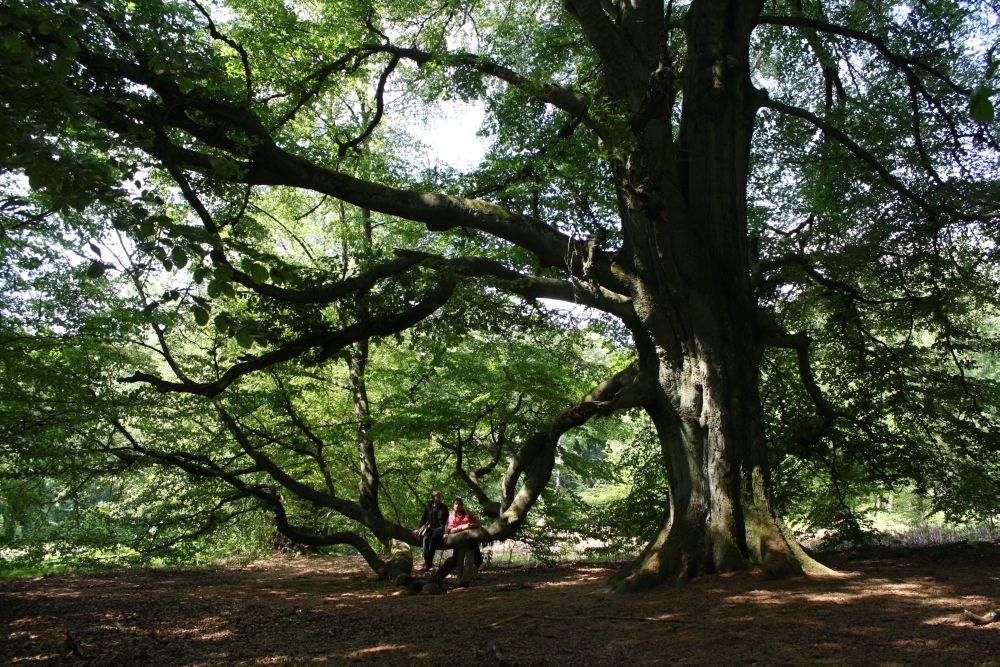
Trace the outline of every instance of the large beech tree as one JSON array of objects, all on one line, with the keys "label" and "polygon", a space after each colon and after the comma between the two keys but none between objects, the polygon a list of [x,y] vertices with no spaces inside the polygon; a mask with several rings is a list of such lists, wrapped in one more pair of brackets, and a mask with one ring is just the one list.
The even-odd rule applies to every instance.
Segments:
[{"label": "large beech tree", "polygon": [[[860,433],[866,443],[886,445],[889,408],[918,413],[931,366],[964,425],[950,432],[966,453],[995,457],[995,386],[972,369],[975,354],[987,352],[969,318],[996,307],[997,145],[993,120],[995,8],[988,2],[644,1],[584,0],[462,3],[415,0],[328,2],[251,0],[151,2],[13,0],[0,9],[5,167],[28,177],[38,215],[106,216],[134,258],[156,259],[181,282],[167,302],[185,304],[167,326],[153,317],[166,303],[148,298],[160,363],[121,379],[211,409],[225,445],[214,458],[151,445],[123,419],[115,421],[117,455],[175,466],[258,500],[276,513],[278,529],[301,543],[355,545],[378,568],[382,562],[357,531],[308,531],[288,518],[289,498],[345,516],[383,541],[415,542],[407,529],[383,513],[377,452],[365,383],[370,341],[425,326],[482,327],[472,312],[543,298],[579,304],[613,318],[630,335],[635,360],[532,428],[509,433],[494,425],[491,453],[480,467],[462,461],[462,437],[437,439],[457,454],[459,475],[474,490],[491,521],[464,539],[493,540],[515,535],[550,480],[561,435],[597,416],[641,407],[655,425],[668,481],[662,522],[639,557],[612,580],[622,590],[759,565],[775,576],[822,569],[798,547],[776,513],[770,469],[775,447],[797,443],[804,458]],[[358,493],[348,498],[329,472],[281,462],[236,398],[252,377],[280,376],[289,366],[316,373],[330,363],[346,363],[356,419]],[[480,103],[492,148],[472,172],[415,169],[418,146],[403,131],[440,98]],[[304,219],[344,241],[324,256],[279,251],[274,236]],[[209,323],[250,350],[181,355],[172,327],[185,318],[190,332]],[[313,444],[302,459],[323,467],[323,443],[288,399],[284,414]],[[770,442],[763,407],[771,382],[789,397]],[[88,271],[94,280],[136,274],[96,256]],[[887,385],[879,395],[859,368],[881,368]],[[782,349],[793,352],[797,387],[790,387]],[[476,406],[455,404],[455,420],[464,421]],[[523,406],[512,392],[507,417]],[[826,351],[818,376],[817,340]],[[855,405],[852,391],[872,399]]]}]

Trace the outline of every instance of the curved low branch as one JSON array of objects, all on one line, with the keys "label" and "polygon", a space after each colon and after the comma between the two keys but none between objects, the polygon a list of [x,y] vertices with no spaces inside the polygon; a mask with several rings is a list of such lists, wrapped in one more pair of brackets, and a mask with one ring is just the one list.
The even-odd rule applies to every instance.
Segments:
[{"label": "curved low branch", "polygon": [[[412,567],[412,558],[407,545],[403,550],[395,549],[392,558],[387,561],[382,559],[372,546],[360,534],[349,531],[343,531],[332,533],[317,534],[304,528],[295,526],[290,523],[283,505],[279,503],[272,507],[274,514],[277,528],[279,532],[298,544],[320,547],[324,546],[347,545],[354,547],[373,571],[383,579],[389,578],[392,566],[396,565],[399,571],[409,571]],[[400,558],[399,551],[404,551],[404,558]],[[394,544],[399,544],[398,539]]]},{"label": "curved low branch", "polygon": [[803,332],[792,334],[785,332],[775,323],[762,315],[762,321],[758,322],[762,343],[767,346],[795,350],[797,357],[797,364],[800,381],[815,406],[820,419],[816,424],[800,433],[796,439],[802,442],[811,442],[819,439],[833,424],[838,419],[845,419],[860,427],[865,428],[851,413],[834,408],[825,397],[813,374],[809,354],[812,339]]},{"label": "curved low branch", "polygon": [[[480,482],[480,478],[492,472],[497,466],[504,451],[503,440],[495,444],[492,452],[491,459],[486,465],[474,470],[468,470],[465,465],[466,453],[466,445],[476,441],[476,434],[480,421],[489,417],[493,411],[497,409],[503,400],[484,407],[482,411],[471,420],[468,437],[463,438],[461,434],[461,426],[458,427],[455,442],[451,443],[436,435],[432,436],[432,441],[455,454],[455,473],[466,485],[475,497],[481,508],[483,515],[496,519],[500,517],[500,503],[491,498]],[[518,411],[521,401],[520,397],[514,413]]]},{"label": "curved low branch", "polygon": [[503,539],[511,535],[521,524],[550,479],[559,439],[562,434],[594,417],[645,404],[653,397],[653,380],[642,373],[637,360],[592,389],[575,405],[568,408],[554,418],[548,428],[537,432],[525,440],[509,464],[501,485],[501,513],[499,519],[488,526],[461,533],[454,538],[456,546],[472,541]]},{"label": "curved low branch", "polygon": [[347,518],[357,521],[368,528],[379,537],[385,539],[389,538],[406,541],[415,541],[409,530],[386,520],[378,512],[367,510],[359,503],[339,498],[301,482],[290,475],[262,451],[252,443],[237,421],[225,408],[220,401],[214,400],[213,404],[221,420],[245,453],[265,472],[276,482],[300,498],[309,502],[318,507],[326,507],[334,510]]},{"label": "curved low branch", "polygon": [[256,467],[234,471],[227,471],[208,459],[201,459],[182,453],[162,452],[143,446],[119,420],[112,420],[112,427],[130,443],[127,450],[106,450],[128,463],[134,462],[137,454],[147,459],[178,468],[198,477],[220,480],[236,489],[242,497],[255,497],[274,514],[278,530],[290,539],[303,545],[316,546],[351,545],[358,551],[373,570],[383,575],[390,566],[406,567],[399,562],[405,559],[396,553],[390,561],[383,560],[367,541],[357,533],[349,531],[319,534],[291,524],[280,496],[275,489],[248,484],[241,476],[264,471],[274,480],[300,497],[320,506],[329,508],[364,525],[379,537],[398,544],[419,544],[408,529],[368,513],[356,503],[352,503],[315,490],[292,479],[264,454],[252,446],[236,420],[216,401],[218,414],[242,448],[256,463]]},{"label": "curved low branch", "polygon": [[554,418],[548,428],[539,431],[525,440],[509,464],[501,485],[501,511],[498,520],[490,524],[447,536],[446,544],[451,547],[460,547],[468,544],[508,538],[518,529],[549,481],[555,462],[558,441],[564,433],[596,416],[607,415],[618,410],[642,406],[653,399],[655,380],[640,371],[639,363],[637,359],[628,366],[592,389],[575,405],[568,408]]},{"label": "curved low branch", "polygon": [[807,393],[813,401],[819,414],[827,420],[831,421],[840,416],[847,416],[847,414],[834,409],[824,396],[818,384],[812,371],[809,355],[809,349],[813,341],[806,333],[788,334],[779,330],[776,328],[767,330],[762,338],[764,344],[768,346],[794,350],[797,356],[799,375],[801,381]]}]

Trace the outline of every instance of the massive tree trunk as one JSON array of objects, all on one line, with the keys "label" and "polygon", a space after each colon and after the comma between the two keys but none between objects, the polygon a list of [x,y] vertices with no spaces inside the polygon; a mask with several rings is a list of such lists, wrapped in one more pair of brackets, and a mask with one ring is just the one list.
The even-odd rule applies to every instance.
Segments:
[{"label": "massive tree trunk", "polygon": [[746,190],[750,141],[758,101],[747,73],[747,46],[756,13],[749,2],[694,2],[689,15],[687,61],[682,75],[683,105],[676,141],[665,130],[671,119],[653,117],[636,136],[635,148],[617,168],[628,250],[636,271],[631,293],[642,326],[633,327],[643,368],[657,378],[657,395],[646,408],[658,432],[667,471],[669,500],[661,527],[637,560],[613,578],[613,586],[626,591],[665,582],[681,583],[700,574],[762,566],[769,575],[778,576],[820,568],[784,532],[772,506],[758,379],[761,348],[754,331],[755,312],[747,251]]}]

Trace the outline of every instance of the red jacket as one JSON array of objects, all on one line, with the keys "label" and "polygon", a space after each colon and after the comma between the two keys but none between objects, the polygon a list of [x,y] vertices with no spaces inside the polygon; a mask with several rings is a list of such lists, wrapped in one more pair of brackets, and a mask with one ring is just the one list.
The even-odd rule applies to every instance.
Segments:
[{"label": "red jacket", "polygon": [[479,526],[479,521],[474,513],[466,509],[465,514],[459,515],[454,511],[450,512],[447,525],[448,532],[454,532],[457,527],[467,523],[471,526]]}]

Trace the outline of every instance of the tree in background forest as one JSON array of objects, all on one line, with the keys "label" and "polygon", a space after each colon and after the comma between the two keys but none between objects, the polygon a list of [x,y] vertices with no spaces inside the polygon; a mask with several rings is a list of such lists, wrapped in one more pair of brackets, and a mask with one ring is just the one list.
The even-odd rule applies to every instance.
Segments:
[{"label": "tree in background forest", "polygon": [[[550,482],[563,435],[598,416],[638,409],[650,417],[662,457],[665,505],[643,552],[611,582],[623,591],[756,565],[777,576],[822,568],[799,548],[777,514],[774,478],[785,503],[825,483],[842,502],[849,484],[933,491],[937,506],[956,518],[996,515],[1000,473],[997,379],[981,370],[997,355],[997,140],[992,97],[998,88],[997,9],[991,2],[855,2],[692,0],[688,2],[407,2],[12,0],[0,8],[5,301],[4,354],[34,371],[6,381],[5,392],[69,410],[37,409],[36,429],[7,434],[11,471],[55,474],[66,455],[89,461],[88,476],[126,470],[175,469],[161,501],[193,494],[178,512],[200,507],[205,530],[256,506],[272,512],[277,530],[299,544],[352,544],[382,573],[410,566],[406,557],[386,562],[371,541],[416,543],[406,525],[431,483],[456,479],[474,494],[489,520],[461,540],[497,540],[517,534]],[[490,151],[473,170],[421,167],[421,146],[405,130],[445,98],[481,105]],[[553,298],[591,309],[590,328],[629,352],[602,380],[591,338],[536,301]]]}]

